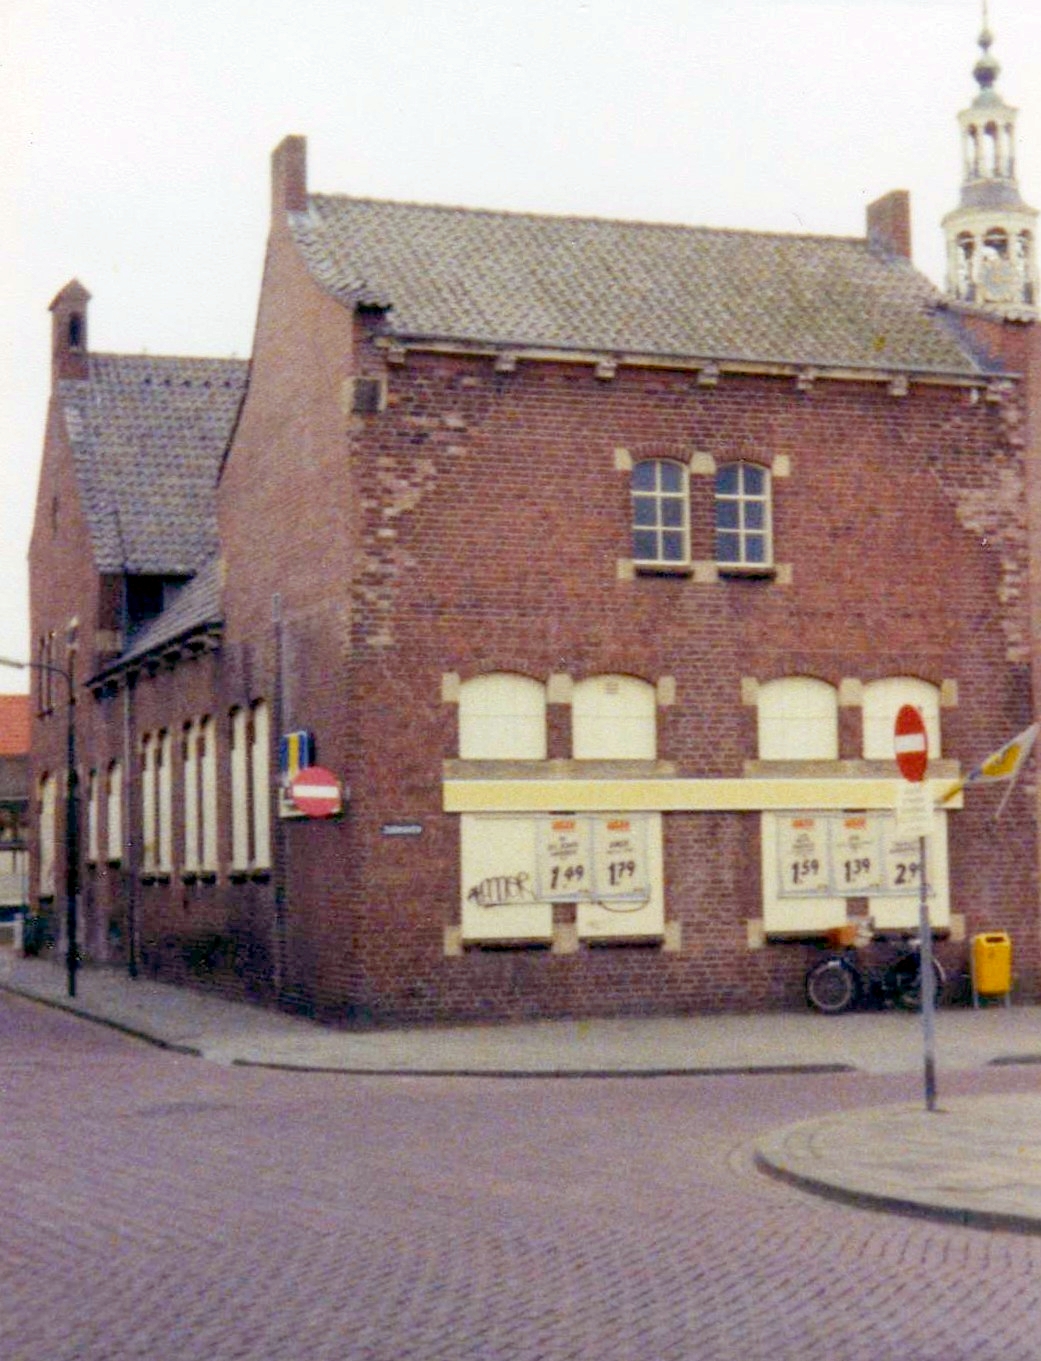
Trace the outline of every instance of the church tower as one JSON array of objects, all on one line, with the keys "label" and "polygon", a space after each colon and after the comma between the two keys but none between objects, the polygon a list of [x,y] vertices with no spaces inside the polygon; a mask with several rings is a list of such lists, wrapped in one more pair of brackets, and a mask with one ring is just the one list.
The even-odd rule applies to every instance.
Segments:
[{"label": "church tower", "polygon": [[1023,203],[1016,180],[1015,125],[1018,110],[1006,104],[994,86],[1001,67],[989,51],[993,42],[984,2],[983,27],[978,40],[981,54],[972,72],[980,89],[971,106],[958,114],[962,140],[964,167],[959,206],[943,218],[947,249],[947,291],[952,300],[1018,321],[1038,316],[1039,290],[1036,233],[1037,211]]}]

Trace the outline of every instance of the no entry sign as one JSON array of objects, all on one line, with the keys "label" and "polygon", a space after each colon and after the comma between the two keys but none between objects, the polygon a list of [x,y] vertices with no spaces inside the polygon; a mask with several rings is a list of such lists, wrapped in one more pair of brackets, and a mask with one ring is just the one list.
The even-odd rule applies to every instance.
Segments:
[{"label": "no entry sign", "polygon": [[924,781],[928,760],[928,747],[925,723],[920,711],[911,705],[903,705],[896,715],[894,741],[896,758],[901,775],[908,781],[919,782]]},{"label": "no entry sign", "polygon": [[290,786],[291,797],[298,810],[308,817],[319,818],[332,816],[339,813],[342,807],[342,793],[340,784],[335,775],[326,769],[311,765],[299,771],[293,779]]}]

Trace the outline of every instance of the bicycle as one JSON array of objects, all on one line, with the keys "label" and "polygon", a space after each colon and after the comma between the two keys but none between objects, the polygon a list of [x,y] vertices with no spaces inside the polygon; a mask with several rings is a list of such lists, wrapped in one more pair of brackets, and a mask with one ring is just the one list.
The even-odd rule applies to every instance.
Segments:
[{"label": "bicycle", "polygon": [[[807,1003],[822,1014],[837,1015],[871,999],[910,1010],[918,1010],[921,1005],[921,969],[919,939],[913,935],[898,941],[876,940],[872,922],[868,922],[829,933],[833,951],[809,969],[804,981]],[[946,972],[934,957],[935,999],[939,1004],[947,985]],[[863,951],[872,948],[876,958],[865,958]]]}]

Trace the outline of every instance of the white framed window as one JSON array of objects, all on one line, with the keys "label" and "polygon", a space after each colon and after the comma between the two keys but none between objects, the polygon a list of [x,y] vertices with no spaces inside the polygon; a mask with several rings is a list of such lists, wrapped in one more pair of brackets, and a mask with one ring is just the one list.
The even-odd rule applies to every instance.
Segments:
[{"label": "white framed window", "polygon": [[86,860],[89,865],[96,865],[100,857],[99,813],[100,793],[100,783],[97,769],[92,769],[88,772],[86,798]]},{"label": "white framed window", "polygon": [[917,678],[903,676],[886,678],[865,684],[863,688],[863,754],[866,759],[895,760],[894,729],[896,714],[903,705],[908,704],[919,709],[925,722],[929,757],[935,759],[941,756],[940,711],[940,693],[938,687]]},{"label": "white framed window", "polygon": [[771,482],[769,470],[760,465],[748,462],[725,463],[717,469],[715,480],[715,555],[717,564],[725,568],[767,568],[772,564],[771,501]]},{"label": "white framed window", "polygon": [[156,768],[156,801],[157,871],[168,875],[172,867],[172,742],[169,730],[161,730],[154,745],[154,757]]},{"label": "white framed window", "polygon": [[654,686],[637,678],[624,675],[599,675],[576,682],[572,697],[572,752],[575,759],[656,759],[656,726],[657,698]]},{"label": "white framed window", "polygon": [[200,763],[199,758],[200,724],[197,719],[184,724],[182,742],[183,807],[183,867],[185,872],[193,875],[201,868],[200,843]]},{"label": "white framed window", "polygon": [[142,842],[142,870],[147,873],[154,873],[157,866],[158,855],[156,809],[156,766],[157,742],[150,733],[142,735],[141,744],[141,782],[140,786]]},{"label": "white framed window", "polygon": [[56,810],[57,802],[57,783],[53,774],[46,774],[41,777],[38,790],[39,809],[38,842],[39,861],[38,868],[38,893],[41,898],[52,898],[55,894]]},{"label": "white framed window", "polygon": [[678,462],[663,460],[647,460],[636,463],[631,472],[631,489],[633,524],[633,559],[639,567],[673,568],[688,565],[690,557],[689,536],[689,493],[687,468]]},{"label": "white framed window", "polygon": [[758,753],[760,760],[837,760],[839,754],[838,731],[838,696],[835,687],[823,681],[809,677],[796,676],[775,679],[759,686],[757,698]]},{"label": "white framed window", "polygon": [[265,702],[259,701],[252,706],[249,729],[251,801],[253,846],[252,851],[252,864],[254,869],[268,869],[271,865],[271,822],[270,733],[269,709]]},{"label": "white framed window", "polygon": [[269,869],[271,862],[270,811],[270,727],[267,704],[259,700],[248,709],[237,707],[230,712],[229,728],[232,817],[232,870],[239,871]]},{"label": "white framed window", "polygon": [[513,673],[492,673],[465,680],[460,687],[459,706],[459,751],[461,759],[474,760],[509,759],[545,760],[547,753],[545,687],[536,680]]},{"label": "white framed window", "polygon": [[121,762],[114,760],[109,765],[106,774],[106,858],[109,864],[120,864],[122,857],[123,835],[123,774]]},{"label": "white framed window", "polygon": [[205,716],[198,723],[198,759],[200,771],[201,806],[201,871],[215,873],[218,868],[218,807],[217,762],[215,726],[212,716]]},{"label": "white framed window", "polygon": [[236,707],[230,712],[229,733],[229,749],[231,788],[232,837],[231,866],[234,871],[243,871],[249,868],[249,811],[247,729],[248,725],[248,714],[244,708]]}]

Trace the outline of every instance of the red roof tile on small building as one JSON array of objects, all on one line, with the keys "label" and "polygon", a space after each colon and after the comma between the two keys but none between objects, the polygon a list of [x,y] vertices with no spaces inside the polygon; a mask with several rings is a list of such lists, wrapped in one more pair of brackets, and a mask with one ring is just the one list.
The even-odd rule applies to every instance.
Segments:
[{"label": "red roof tile on small building", "polygon": [[30,697],[25,694],[0,695],[0,756],[16,756],[28,753],[30,741]]}]

